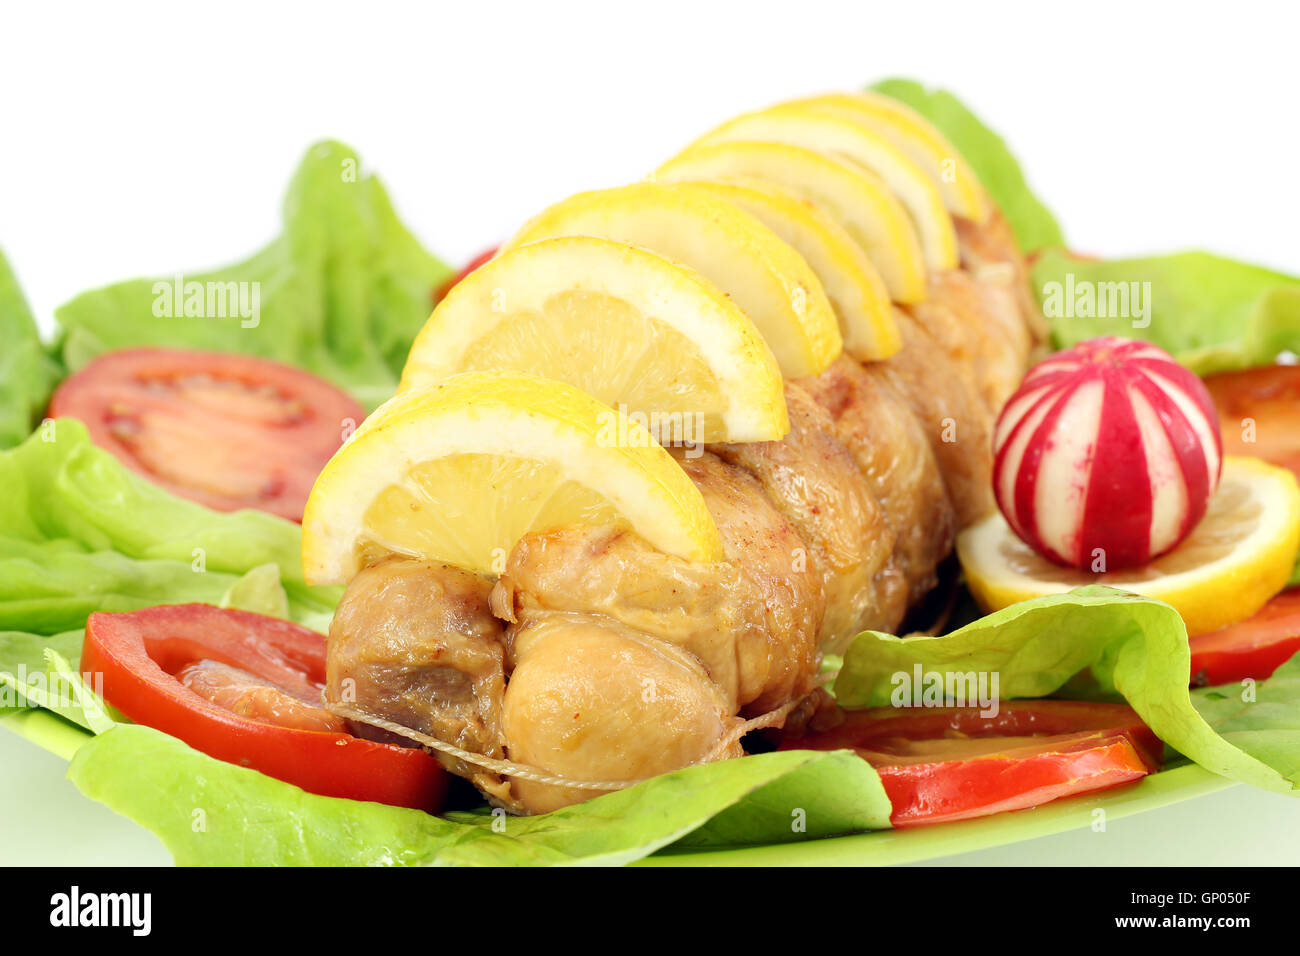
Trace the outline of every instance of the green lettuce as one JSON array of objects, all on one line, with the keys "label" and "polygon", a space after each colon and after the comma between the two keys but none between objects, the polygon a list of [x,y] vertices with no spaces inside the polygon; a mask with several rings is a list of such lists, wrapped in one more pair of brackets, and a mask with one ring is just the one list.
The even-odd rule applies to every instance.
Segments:
[{"label": "green lettuce", "polygon": [[[426,252],[399,220],[381,183],[372,175],[362,175],[356,153],[340,143],[326,141],[311,147],[291,182],[284,205],[282,234],[257,254],[240,263],[209,273],[183,274],[184,283],[247,283],[248,316],[215,302],[213,310],[227,315],[185,315],[186,293],[169,304],[177,276],[137,279],[84,293],[57,310],[59,353],[71,372],[105,351],[136,346],[164,346],[250,354],[305,368],[347,389],[370,410],[394,393],[411,341],[430,313],[433,290],[451,274],[450,267]],[[256,315],[251,307],[253,290],[258,294]]]},{"label": "green lettuce", "polygon": [[0,449],[11,447],[26,438],[44,411],[51,393],[60,376],[60,366],[48,353],[41,341],[35,320],[4,255],[0,251],[0,343],[4,344],[0,352]]},{"label": "green lettuce", "polygon": [[[45,747],[70,755],[69,778],[86,794],[156,833],[181,864],[222,865],[534,865],[627,863],[666,848],[763,844],[886,828],[891,807],[872,767],[849,752],[790,751],[751,756],[677,771],[554,813],[520,819],[485,810],[433,816],[416,811],[312,795],[246,768],[215,760],[152,728],[109,722],[86,706],[97,733],[75,728],[76,711],[57,716],[29,710],[0,717],[0,721]],[[1081,670],[1090,668],[1101,684],[1123,695],[1166,743],[1211,770],[1265,788],[1294,794],[1300,786],[1300,657],[1263,682],[1187,692],[1189,660],[1185,630],[1176,610],[1161,602],[1099,586],[1016,605],[944,637],[900,638],[868,632],[851,645],[835,689],[842,702],[854,706],[889,704],[897,671],[997,671],[1003,697],[1040,696],[1056,690]]]},{"label": "green lettuce", "polygon": [[[148,726],[119,725],[81,744],[72,758],[68,777],[86,794],[156,833],[181,865],[488,865],[625,864],[669,845],[724,814],[741,813],[752,800],[760,801],[759,819],[790,831],[792,815],[802,810],[808,820],[828,821],[842,833],[865,821],[888,821],[888,805],[876,803],[874,815],[860,805],[841,818],[846,808],[824,798],[817,783],[851,763],[858,778],[866,764],[851,754],[794,751],[753,756],[688,768],[545,815],[518,818],[489,813],[457,813],[441,818],[418,811],[314,795],[251,770],[215,760]],[[762,826],[746,832],[761,841],[778,835]],[[797,795],[803,804],[778,803],[776,792]],[[859,803],[865,806],[874,795],[867,793]]]},{"label": "green lettuce", "polygon": [[[1042,254],[1032,270],[1032,280],[1052,329],[1055,346],[1064,348],[1098,335],[1118,335],[1152,341],[1200,375],[1273,363],[1282,351],[1300,352],[1300,278],[1201,252],[1111,261],[1083,261],[1058,250]],[[1129,289],[1130,308],[1092,308],[1068,295],[1067,289]],[[1132,289],[1143,290],[1141,283],[1149,283],[1149,315],[1137,316],[1132,305]]]},{"label": "green lettuce", "polygon": [[[83,627],[87,616],[94,611],[127,611],[153,605],[191,602],[254,601],[250,606],[261,610],[277,600],[276,587],[283,589],[289,619],[320,629],[326,627],[340,593],[337,589],[308,587],[300,563],[301,527],[260,510],[220,513],[177,497],[131,473],[109,453],[94,446],[80,421],[62,419],[42,425],[24,444],[0,454],[0,486],[6,490],[0,505],[0,630],[50,636]],[[270,563],[279,573],[274,588],[266,571],[258,571],[254,586],[236,587],[248,572]]]},{"label": "green lettuce", "polygon": [[848,649],[834,692],[846,707],[889,705],[897,674],[921,674],[997,673],[1001,698],[1040,698],[1056,691],[1087,668],[1103,692],[1118,692],[1167,745],[1212,772],[1262,788],[1292,795],[1300,794],[1300,699],[1290,708],[1290,751],[1237,735],[1230,739],[1216,732],[1193,705],[1189,692],[1190,654],[1185,626],[1177,610],[1164,603],[1097,585],[1013,605],[942,637],[901,638],[876,632],[860,634]]},{"label": "green lettuce", "polygon": [[1300,654],[1277,669],[1271,678],[1263,681],[1244,681],[1239,685],[1199,689],[1192,693],[1192,702],[1201,716],[1225,741],[1276,769],[1288,780],[1300,781]]},{"label": "green lettuce", "polygon": [[944,89],[929,90],[914,80],[894,78],[875,83],[871,88],[906,104],[925,116],[943,133],[972,168],[1007,220],[1023,252],[1065,245],[1062,232],[1053,215],[1031,190],[1019,164],[1002,139],[988,127],[956,97]]}]

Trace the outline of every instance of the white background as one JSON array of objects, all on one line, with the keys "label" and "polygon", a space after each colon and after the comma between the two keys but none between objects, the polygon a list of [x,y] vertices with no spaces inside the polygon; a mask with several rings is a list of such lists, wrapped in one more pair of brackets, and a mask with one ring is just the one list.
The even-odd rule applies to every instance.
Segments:
[{"label": "white background", "polygon": [[[730,115],[786,98],[902,74],[953,89],[1006,137],[1076,248],[1109,256],[1202,247],[1300,274],[1300,88],[1296,4],[1167,4],[1090,2],[1074,8],[970,2],[600,3],[394,5],[356,0],[343,4],[86,5],[30,4],[5,9],[0,24],[0,241],[44,324],[56,306],[86,288],[132,276],[191,272],[241,258],[276,234],[283,187],[308,143],[328,135],[352,144],[388,186],[400,214],[431,249],[456,262],[510,233],[525,217],[570,192],[637,179],[695,136]],[[1300,803],[1239,789],[1123,822],[1125,839],[1052,838],[989,854],[987,862],[1208,862],[1293,861],[1300,853]],[[107,862],[133,844],[134,828],[106,826],[59,777],[58,763],[1,737],[0,830],[25,830],[24,857],[36,863],[74,815],[85,858]],[[6,837],[0,857],[18,852]]]}]

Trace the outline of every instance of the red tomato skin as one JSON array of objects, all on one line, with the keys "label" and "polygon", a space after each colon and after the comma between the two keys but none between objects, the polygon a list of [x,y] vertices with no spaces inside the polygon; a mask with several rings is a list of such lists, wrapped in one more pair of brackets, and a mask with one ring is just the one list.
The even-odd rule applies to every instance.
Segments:
[{"label": "red tomato skin", "polygon": [[893,808],[891,823],[897,828],[975,818],[1005,811],[1032,808],[1059,798],[1105,789],[1141,778],[1150,770],[1127,736],[1107,737],[1097,734],[1095,742],[1079,750],[1053,751],[1022,758],[987,757],[963,761],[946,761],[932,764],[880,765],[876,767]]},{"label": "red tomato skin", "polygon": [[375,802],[433,812],[443,804],[448,778],[436,759],[423,751],[374,742],[343,734],[280,727],[241,717],[208,701],[180,683],[151,655],[148,644],[155,641],[159,658],[178,667],[193,659],[182,651],[188,645],[209,658],[249,670],[266,664],[250,652],[249,631],[262,637],[271,650],[266,656],[301,663],[312,679],[324,673],[324,637],[298,625],[260,615],[200,604],[155,607],[128,613],[93,613],[88,620],[80,669],[91,679],[100,676],[106,700],[133,721],[158,729],[215,758],[256,770],[319,795]]},{"label": "red tomato skin", "polygon": [[1264,679],[1272,676],[1276,669],[1300,651],[1300,588],[1293,588],[1279,594],[1252,617],[1217,631],[1190,637],[1192,683],[1196,686],[1213,686],[1249,679]]},{"label": "red tomato skin", "polygon": [[1209,376],[1205,381],[1219,414],[1226,454],[1258,457],[1291,470],[1300,478],[1300,365],[1272,365]]},{"label": "red tomato skin", "polygon": [[[94,444],[110,452],[131,471],[177,495],[222,512],[254,507],[299,522],[309,493],[321,468],[365,416],[364,409],[344,391],[311,373],[278,362],[246,355],[163,348],[138,348],[102,354],[65,380],[53,394],[47,413],[50,418],[73,417],[84,423]],[[214,381],[253,389],[269,387],[299,412],[282,421],[255,421],[244,407],[228,414],[177,393],[151,387],[154,383],[183,382],[196,376],[210,376]],[[160,474],[151,468],[139,445],[164,434],[169,427],[176,453],[172,456],[182,473],[197,472],[202,479],[189,481]],[[238,485],[257,484],[259,494],[224,489],[211,479],[226,472],[239,477]],[[114,427],[123,418],[147,423],[128,441]]]},{"label": "red tomato skin", "polygon": [[[876,768],[893,808],[891,821],[897,828],[972,818],[1040,805],[1062,797],[1108,788],[1138,779],[1159,767],[1164,745],[1130,708],[1120,705],[1048,700],[1000,701],[998,715],[985,719],[975,707],[920,708],[913,710],[885,707],[845,712],[843,722],[826,730],[783,742],[781,749],[853,750]],[[955,757],[944,752],[929,761],[922,755],[900,756],[887,752],[892,740],[959,746],[1010,737],[1007,752]],[[1050,738],[1036,745],[1034,737]]]}]

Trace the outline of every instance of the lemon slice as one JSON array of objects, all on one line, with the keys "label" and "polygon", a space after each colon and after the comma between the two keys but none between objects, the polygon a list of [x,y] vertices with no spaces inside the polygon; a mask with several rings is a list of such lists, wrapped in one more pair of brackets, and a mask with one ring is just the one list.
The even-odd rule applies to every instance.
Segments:
[{"label": "lemon slice", "polygon": [[956,232],[940,191],[924,170],[886,136],[847,117],[828,111],[802,108],[796,105],[776,107],[738,117],[723,124],[699,139],[695,145],[736,141],[763,141],[787,143],[807,148],[865,167],[884,181],[906,208],[919,235],[927,266],[936,272],[955,269],[959,260]]},{"label": "lemon slice", "polygon": [[699,188],[640,182],[633,185],[578,194],[552,206],[528,222],[506,247],[558,236],[595,236],[638,245],[693,269],[730,297],[755,324],[774,354],[784,375],[794,378],[820,374],[840,355],[842,344],[837,319],[818,278],[805,260],[763,223],[745,211]]},{"label": "lemon slice", "polygon": [[303,519],[303,567],[307,581],[314,584],[344,584],[367,562],[392,553],[451,564],[479,573],[499,574],[509,551],[523,534],[585,522],[628,526],[663,551],[699,562],[722,559],[719,533],[696,485],[642,426],[570,385],[526,375],[468,372],[429,387],[399,394],[369,418],[329,461],[315,483]]},{"label": "lemon slice", "polygon": [[1300,490],[1292,473],[1254,458],[1227,457],[1220,484],[1205,518],[1178,547],[1140,568],[1096,575],[1058,566],[1041,557],[1013,533],[999,512],[961,533],[956,547],[971,590],[982,608],[989,612],[1021,601],[1090,584],[1101,584],[1131,591],[1172,604],[1183,617],[1190,634],[1208,633],[1253,615],[1286,584],[1300,546]]},{"label": "lemon slice", "polygon": [[742,182],[701,181],[693,184],[755,216],[803,256],[820,280],[839,322],[844,350],[861,361],[874,361],[890,357],[901,349],[901,336],[894,318],[887,289],[875,266],[839,223],[819,207],[760,180]]},{"label": "lemon slice", "polygon": [[789,430],[780,368],[751,321],[722,293],[694,272],[641,248],[593,237],[560,237],[505,250],[458,283],[439,304],[414,341],[402,377],[401,390],[424,386],[466,370],[518,371],[568,382],[599,400],[642,417],[660,439],[707,442],[777,440]]},{"label": "lemon slice", "polygon": [[920,241],[906,210],[883,181],[869,171],[805,148],[782,143],[734,141],[693,147],[663,165],[653,176],[660,181],[760,179],[815,203],[837,219],[863,249],[880,272],[894,301],[907,304],[925,300],[927,272]]},{"label": "lemon slice", "polygon": [[940,190],[947,208],[953,214],[980,223],[986,220],[992,208],[987,195],[975,172],[942,133],[926,118],[902,102],[872,90],[854,93],[834,93],[796,100],[782,105],[839,114],[886,137],[923,169]]}]

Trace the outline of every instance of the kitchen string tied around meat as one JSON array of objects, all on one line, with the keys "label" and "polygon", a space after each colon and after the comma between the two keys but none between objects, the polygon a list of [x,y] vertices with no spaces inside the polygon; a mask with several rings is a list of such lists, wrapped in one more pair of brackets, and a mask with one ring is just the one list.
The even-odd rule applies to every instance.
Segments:
[{"label": "kitchen string tied around meat", "polygon": [[[623,789],[642,783],[643,779],[616,781],[587,781],[557,776],[531,766],[474,753],[382,717],[334,702],[325,702],[325,708],[337,716],[389,732],[502,776],[516,778],[540,784],[581,790],[608,791]],[[798,701],[791,701],[773,710],[741,722],[724,734],[710,751],[696,763],[707,763],[713,761],[748,732],[781,724]]]}]

